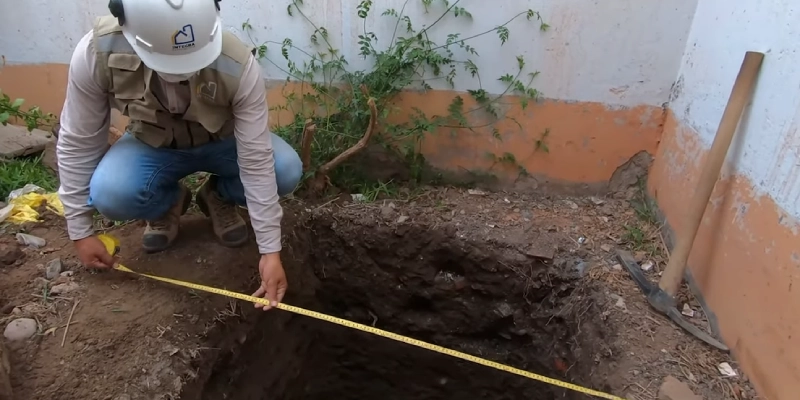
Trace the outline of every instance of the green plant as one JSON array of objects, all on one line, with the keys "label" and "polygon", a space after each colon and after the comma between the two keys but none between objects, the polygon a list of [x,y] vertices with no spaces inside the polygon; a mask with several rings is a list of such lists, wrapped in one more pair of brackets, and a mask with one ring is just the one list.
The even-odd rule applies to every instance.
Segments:
[{"label": "green plant", "polygon": [[[242,28],[256,47],[258,56],[286,73],[289,81],[297,82],[300,90],[291,90],[285,96],[286,102],[270,109],[291,112],[292,120],[275,128],[276,133],[300,150],[308,177],[314,177],[313,187],[318,191],[328,183],[347,188],[364,187],[364,180],[359,177],[359,170],[350,163],[350,158],[372,140],[397,153],[409,163],[414,181],[420,179],[424,160],[419,151],[420,141],[425,135],[447,127],[454,135],[463,129],[488,133],[500,141],[502,135],[494,126],[499,119],[509,118],[503,110],[515,105],[525,108],[539,97],[539,92],[531,86],[538,72],[528,72],[523,56],[517,56],[514,63],[515,71],[498,77],[506,88],[500,95],[492,95],[483,88],[481,75],[473,59],[479,55],[478,50],[470,44],[473,39],[490,34],[496,34],[502,46],[510,37],[509,24],[520,17],[537,23],[539,30],[544,31],[548,28],[537,11],[529,10],[518,13],[502,24],[481,33],[467,37],[451,32],[443,43],[432,40],[429,33],[449,18],[472,19],[470,12],[460,5],[461,0],[419,0],[427,13],[437,9],[442,13],[425,27],[415,24],[406,12],[410,0],[406,1],[400,10],[390,9],[384,10],[381,17],[393,19],[394,31],[385,48],[378,49],[378,38],[375,33],[367,30],[366,19],[373,12],[374,0],[362,0],[357,7],[357,15],[363,22],[362,33],[358,35],[359,55],[373,62],[370,70],[353,70],[344,56],[329,40],[328,29],[313,22],[303,10],[303,0],[293,0],[287,9],[288,15],[303,18],[313,29],[310,40],[317,47],[312,52],[296,47],[290,37],[278,42],[267,41],[260,44],[252,38],[250,21],[243,23]],[[455,87],[455,77],[462,70],[475,79],[477,87],[466,92],[476,105],[468,108],[462,95],[454,96],[445,115],[430,115],[415,106],[404,123],[389,117],[397,114],[396,97],[405,89],[431,90],[430,81],[443,79],[451,87]],[[517,104],[502,100],[508,95],[517,95]],[[305,58],[299,62],[293,58],[297,53]],[[381,134],[372,134],[376,125]],[[277,46],[280,52],[272,52],[272,46]],[[281,61],[272,56],[279,53]]]},{"label": "green plant", "polygon": [[9,160],[0,160],[0,199],[5,199],[12,190],[18,189],[29,183],[35,184],[49,192],[57,189],[57,181],[47,168],[41,161],[41,155],[36,157],[21,158],[17,158]]},{"label": "green plant", "polygon": [[0,92],[0,123],[4,126],[13,121],[22,121],[29,131],[38,128],[52,126],[56,119],[54,115],[50,113],[43,113],[38,106],[32,107],[26,111],[21,108],[24,103],[24,99],[19,98],[12,100],[7,94]]}]

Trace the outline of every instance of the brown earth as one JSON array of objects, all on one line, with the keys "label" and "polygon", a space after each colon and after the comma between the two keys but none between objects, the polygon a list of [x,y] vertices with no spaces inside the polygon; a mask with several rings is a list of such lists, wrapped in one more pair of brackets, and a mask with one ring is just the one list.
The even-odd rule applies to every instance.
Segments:
[{"label": "brown earth", "polygon": [[[700,343],[651,310],[624,271],[616,269],[613,248],[634,246],[640,261],[655,263],[650,275],[654,281],[665,262],[664,249],[623,240],[638,219],[625,198],[567,198],[480,192],[449,188],[396,196],[406,199],[361,203],[340,201],[312,205],[293,198],[285,202],[283,259],[291,282],[287,302],[431,342],[549,376],[633,399],[654,399],[665,376],[677,377],[706,399],[756,399],[745,378],[722,378],[716,366],[730,357]],[[13,240],[14,226],[0,237],[0,251],[20,251],[25,257],[0,269],[0,324],[19,317],[36,318],[40,332],[28,341],[8,343],[14,399],[321,399],[325,397],[348,399],[457,399],[588,398],[575,393],[283,311],[258,312],[251,305],[115,272],[94,273],[79,267],[60,220],[48,215],[44,222],[21,228],[48,241],[42,250],[23,249]],[[122,240],[122,263],[136,270],[248,293],[257,286],[255,245],[230,250],[215,243],[207,220],[193,214],[184,218],[182,235],[171,251],[149,256],[140,251],[141,224],[131,223],[111,232]],[[58,256],[71,274],[47,283],[44,264]],[[72,281],[76,290],[54,296],[47,288]],[[686,290],[681,298],[699,313],[699,307]],[[77,300],[68,333],[63,329]],[[704,327],[708,324],[701,314],[692,320]],[[649,238],[658,237],[657,230],[643,232]]]}]

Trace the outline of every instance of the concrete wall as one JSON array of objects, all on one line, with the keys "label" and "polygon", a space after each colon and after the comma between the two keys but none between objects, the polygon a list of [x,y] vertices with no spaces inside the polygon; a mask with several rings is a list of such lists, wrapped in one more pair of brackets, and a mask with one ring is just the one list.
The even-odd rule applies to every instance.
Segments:
[{"label": "concrete wall", "polygon": [[[422,146],[428,160],[436,166],[455,171],[488,169],[492,163],[485,156],[486,151],[500,155],[509,151],[534,176],[533,187],[546,182],[601,185],[609,179],[615,169],[641,150],[655,153],[664,117],[662,106],[668,100],[670,87],[677,73],[697,0],[618,0],[610,3],[591,0],[508,0],[494,4],[485,1],[463,0],[461,4],[477,17],[472,21],[449,19],[431,32],[436,41],[443,42],[448,33],[459,33],[464,37],[490,29],[528,9],[538,10],[552,29],[543,33],[522,18],[510,25],[511,39],[502,47],[494,34],[481,37],[472,43],[480,53],[477,62],[486,89],[497,94],[505,89],[495,80],[502,74],[515,72],[517,54],[525,57],[531,71],[542,71],[535,84],[547,100],[523,112],[518,106],[507,113],[524,124],[524,132],[508,121],[497,124],[504,141],[493,139],[490,130],[476,134],[464,131],[454,139],[449,133],[430,137]],[[6,62],[0,71],[0,89],[57,113],[62,106],[67,65],[74,44],[90,28],[93,16],[107,13],[106,0],[63,2],[33,0],[0,14],[0,53]],[[289,0],[269,1],[246,0],[221,3],[226,26],[246,39],[240,24],[250,20],[253,40],[279,42],[289,36],[301,48],[312,49],[309,37],[314,29],[299,16],[289,17],[286,11]],[[304,9],[311,20],[329,30],[331,41],[338,46],[354,68],[364,68],[370,62],[359,58],[357,36],[365,27],[356,14],[357,0],[321,0],[307,3]],[[421,100],[420,93],[407,93],[397,101],[402,109],[425,103],[427,112],[442,112],[457,92],[476,87],[476,81],[463,72],[454,91],[442,84],[434,84],[437,91]],[[379,46],[388,44],[394,24],[390,17],[379,16],[387,8],[401,9],[406,0],[379,0],[366,24],[366,29],[377,33]],[[409,0],[406,12],[417,26],[430,23],[443,8],[436,6],[426,16],[419,0]],[[535,142],[548,129],[548,153],[535,152]],[[263,62],[268,78],[279,80],[285,77],[275,65]],[[516,169],[490,171],[509,182],[517,177]],[[271,89],[269,99],[272,105],[283,101],[282,88]],[[285,65],[274,44],[269,58],[279,65]],[[291,55],[302,62],[300,51]],[[279,115],[275,115],[272,123],[279,123]]]},{"label": "concrete wall", "polygon": [[797,51],[800,29],[797,23],[797,5],[789,0],[770,1],[750,0],[702,0],[699,4],[674,91],[661,145],[650,178],[650,186],[673,228],[681,225],[685,205],[692,193],[746,50],[756,50],[766,54],[752,102],[746,110],[730,152],[723,180],[717,184],[690,259],[693,276],[719,319],[723,336],[763,395],[770,400],[795,399],[800,387],[800,291],[793,288],[795,278],[800,281],[800,125],[800,55]]}]

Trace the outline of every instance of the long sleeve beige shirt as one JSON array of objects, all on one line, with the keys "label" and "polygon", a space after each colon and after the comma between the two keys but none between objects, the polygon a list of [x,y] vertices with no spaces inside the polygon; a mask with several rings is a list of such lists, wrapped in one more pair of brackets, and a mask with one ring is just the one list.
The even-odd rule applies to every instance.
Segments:
[{"label": "long sleeve beige shirt", "polygon": [[[57,146],[60,181],[59,195],[64,206],[70,240],[78,240],[93,235],[93,209],[88,205],[89,183],[96,167],[106,152],[111,108],[106,89],[96,82],[93,73],[96,61],[93,43],[93,36],[91,30],[78,43],[72,57],[69,69],[66,97],[60,120],[61,124]],[[241,180],[244,187],[248,210],[261,255],[281,251],[281,237],[280,224],[282,217],[282,210],[278,199],[271,134],[268,128],[268,111],[266,103],[266,89],[258,63],[252,55],[244,68],[240,84],[232,105],[235,124],[235,136]],[[159,79],[167,97],[167,104],[171,112],[185,112],[189,102],[189,88],[176,83],[170,83]]]}]

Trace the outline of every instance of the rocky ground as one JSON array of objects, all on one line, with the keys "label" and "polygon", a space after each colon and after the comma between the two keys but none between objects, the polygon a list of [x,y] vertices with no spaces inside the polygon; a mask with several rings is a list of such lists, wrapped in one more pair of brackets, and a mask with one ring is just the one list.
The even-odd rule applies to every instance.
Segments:
[{"label": "rocky ground", "polygon": [[[353,201],[349,196],[311,204],[298,199],[285,199],[284,242],[291,244],[301,230],[314,230],[313,219],[323,216],[368,235],[369,226],[397,229],[410,226],[445,232],[458,240],[491,245],[578,275],[591,287],[602,324],[604,354],[596,354],[593,366],[570,365],[555,356],[550,367],[562,379],[576,369],[601,371],[613,393],[634,400],[663,399],[689,399],[687,389],[702,399],[757,399],[755,393],[730,357],[701,343],[649,308],[644,298],[614,257],[617,247],[631,250],[655,282],[668,256],[651,208],[634,191],[604,198],[519,195],[457,188],[431,188],[424,190],[397,189],[372,202]],[[0,325],[5,330],[5,348],[0,353],[10,361],[10,383],[15,399],[199,399],[214,366],[227,356],[226,352],[245,342],[252,319],[261,315],[249,304],[183,289],[117,272],[97,273],[83,269],[75,258],[61,219],[46,212],[42,222],[19,226],[6,226],[0,240]],[[144,255],[139,249],[140,222],[114,227],[110,232],[122,240],[122,263],[133,269],[247,293],[257,287],[255,246],[251,243],[241,249],[228,249],[215,244],[208,221],[197,215],[186,215],[180,239],[173,250],[157,255]],[[697,301],[685,289],[680,302],[692,321],[707,330],[708,324]],[[15,239],[18,232],[44,239],[43,246],[22,245]],[[283,256],[288,269],[302,267],[294,264],[300,250],[287,246]],[[512,269],[508,279],[529,280],[527,272]],[[9,386],[0,380],[0,400]],[[270,311],[270,318],[279,318],[281,311]],[[0,379],[5,366],[0,362]],[[730,365],[734,376],[724,369]]]}]

